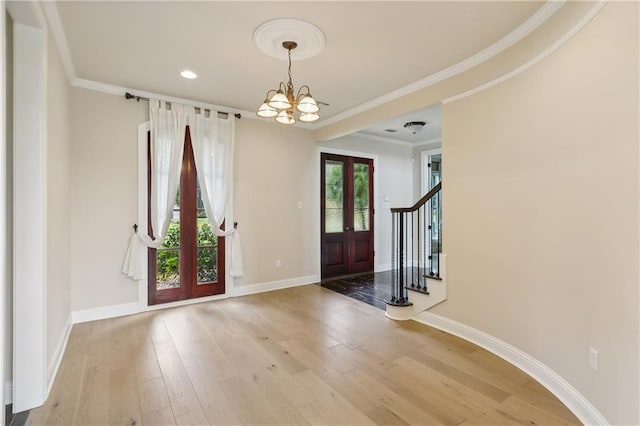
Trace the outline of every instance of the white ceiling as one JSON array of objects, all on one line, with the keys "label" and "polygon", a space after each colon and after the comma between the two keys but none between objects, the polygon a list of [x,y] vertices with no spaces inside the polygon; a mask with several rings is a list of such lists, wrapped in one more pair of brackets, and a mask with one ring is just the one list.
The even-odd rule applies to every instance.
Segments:
[{"label": "white ceiling", "polygon": [[[264,99],[265,93],[286,78],[286,63],[262,53],[253,43],[253,32],[258,25],[273,18],[290,17],[310,21],[322,29],[326,36],[326,47],[319,55],[297,62],[293,51],[293,77],[295,87],[308,83],[315,98],[331,105],[321,110],[322,121],[434,74],[460,62],[487,48],[520,26],[542,6],[542,1],[494,1],[447,2],[425,1],[401,2],[313,2],[262,2],[82,1],[56,2],[76,78],[220,105],[253,112]],[[178,75],[184,69],[194,70],[200,76],[195,80],[185,80]],[[434,122],[417,135],[423,141],[436,126]],[[388,123],[364,131],[375,134]]]},{"label": "white ceiling", "polygon": [[[438,104],[430,107],[384,121],[358,132],[361,136],[370,137],[377,139],[390,139],[415,145],[419,144],[439,142],[441,135],[441,105]],[[414,135],[404,128],[404,124],[411,121],[421,121],[426,123],[423,129]]]}]

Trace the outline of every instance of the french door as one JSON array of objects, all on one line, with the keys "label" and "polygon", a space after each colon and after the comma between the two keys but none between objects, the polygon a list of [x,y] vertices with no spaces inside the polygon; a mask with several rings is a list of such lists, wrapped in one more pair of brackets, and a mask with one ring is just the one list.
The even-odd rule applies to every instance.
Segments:
[{"label": "french door", "polygon": [[[179,188],[176,198],[171,223],[163,244],[157,249],[149,249],[148,260],[148,301],[149,305],[225,293],[225,272],[224,267],[225,239],[215,235],[208,222],[201,195],[190,136],[187,126]],[[148,164],[148,180],[151,180],[151,164]],[[150,163],[150,144],[148,144],[148,162]],[[153,229],[149,229],[149,235],[153,237]],[[148,192],[150,198],[151,187],[149,183]],[[148,224],[152,223],[149,216]]]},{"label": "french door", "polygon": [[324,279],[342,275],[372,271],[374,267],[373,190],[373,161],[369,159],[322,153],[321,158],[321,278]]}]

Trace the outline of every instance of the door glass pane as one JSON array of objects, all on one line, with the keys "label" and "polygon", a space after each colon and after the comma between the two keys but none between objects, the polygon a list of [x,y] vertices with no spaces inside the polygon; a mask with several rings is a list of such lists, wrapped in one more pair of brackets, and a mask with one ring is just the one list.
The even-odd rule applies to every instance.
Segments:
[{"label": "door glass pane", "polygon": [[431,163],[430,172],[431,176],[430,179],[430,188],[438,184],[441,180],[441,168],[442,170],[441,154],[437,154],[430,157],[430,165]]},{"label": "door glass pane", "polygon": [[157,290],[176,288],[180,287],[180,278],[179,274],[180,268],[180,258],[179,254],[180,240],[180,207],[179,203],[180,197],[178,192],[174,206],[173,215],[165,238],[162,245],[156,250],[156,286]]},{"label": "door glass pane", "polygon": [[[439,246],[440,214],[440,201],[439,197],[433,197],[430,203],[429,207],[431,211],[431,225],[432,229],[431,233],[432,237],[432,242],[431,253],[435,253],[439,251]],[[437,154],[430,157],[430,161],[431,165],[430,170],[431,188],[441,182],[442,164],[442,159],[441,154]]]},{"label": "door glass pane", "polygon": [[343,202],[344,174],[344,164],[339,161],[326,160],[325,163],[325,233],[343,232],[344,220]]},{"label": "door glass pane", "polygon": [[209,224],[202,200],[199,180],[197,183],[197,285],[219,281],[217,272],[218,268],[217,255],[217,237]]},{"label": "door glass pane", "polygon": [[354,163],[353,168],[353,176],[354,212],[353,216],[354,226],[354,231],[367,231],[370,229],[369,198],[369,164]]}]

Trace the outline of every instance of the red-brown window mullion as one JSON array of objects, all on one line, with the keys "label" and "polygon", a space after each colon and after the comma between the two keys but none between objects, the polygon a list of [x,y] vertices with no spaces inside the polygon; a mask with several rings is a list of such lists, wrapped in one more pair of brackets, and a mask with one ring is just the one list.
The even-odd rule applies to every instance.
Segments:
[{"label": "red-brown window mullion", "polygon": [[[153,249],[148,249],[148,304],[156,304],[155,290],[157,278],[157,261],[156,254],[157,250]],[[150,132],[147,132],[147,198],[149,204],[151,199],[151,155]],[[150,237],[154,239],[151,217],[151,211],[149,207],[147,210],[147,219],[148,227],[147,232]]]},{"label": "red-brown window mullion", "polygon": [[181,211],[180,224],[181,228],[180,237],[181,254],[184,261],[181,261],[180,269],[182,294],[183,298],[189,297],[189,292],[192,287],[196,285],[197,277],[197,179],[191,142],[189,128],[187,127],[181,177]]}]

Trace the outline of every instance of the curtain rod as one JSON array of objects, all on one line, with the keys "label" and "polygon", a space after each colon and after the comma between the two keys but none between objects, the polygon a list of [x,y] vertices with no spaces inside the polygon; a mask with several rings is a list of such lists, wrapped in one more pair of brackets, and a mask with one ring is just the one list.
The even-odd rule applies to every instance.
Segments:
[{"label": "curtain rod", "polygon": [[[125,99],[128,100],[135,99],[137,103],[138,102],[142,100],[143,101],[149,101],[149,98],[135,95],[129,92],[125,92]],[[241,114],[239,113],[235,113],[234,115],[237,119],[241,119]],[[229,115],[229,113],[221,111],[216,111],[219,113],[217,114]],[[202,110],[207,108],[205,108],[195,107]]]}]

